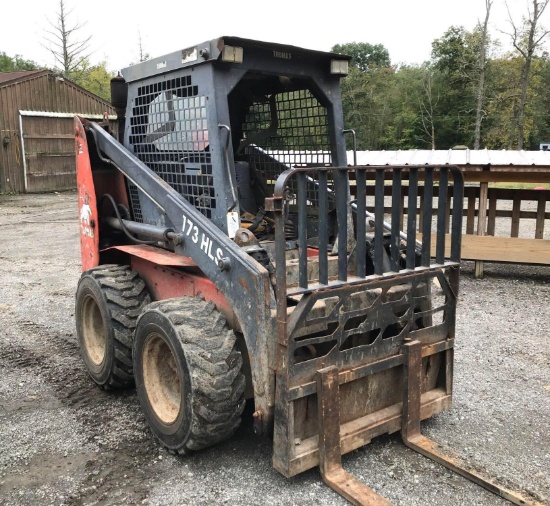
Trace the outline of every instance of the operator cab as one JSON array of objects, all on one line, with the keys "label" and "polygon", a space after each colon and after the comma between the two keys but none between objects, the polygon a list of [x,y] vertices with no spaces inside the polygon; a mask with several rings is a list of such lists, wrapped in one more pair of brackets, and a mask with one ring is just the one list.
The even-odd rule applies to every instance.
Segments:
[{"label": "operator cab", "polygon": [[[349,57],[340,55],[232,37],[223,37],[122,70],[128,88],[127,113],[124,143],[138,157],[208,218],[233,238],[238,229],[246,228],[262,240],[272,240],[273,224],[264,208],[265,198],[271,197],[277,177],[290,167],[347,166],[339,81],[347,72]],[[129,183],[132,218],[154,225],[170,226],[162,212],[141,190]],[[289,209],[288,231],[290,240],[293,234],[293,210]],[[315,217],[315,203],[312,192],[307,204]],[[316,233],[313,223],[308,235],[314,237]]]}]

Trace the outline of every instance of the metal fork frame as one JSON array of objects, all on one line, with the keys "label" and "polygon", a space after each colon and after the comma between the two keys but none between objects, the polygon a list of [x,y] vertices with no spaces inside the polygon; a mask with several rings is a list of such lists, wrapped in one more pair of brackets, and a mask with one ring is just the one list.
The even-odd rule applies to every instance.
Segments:
[{"label": "metal fork frame", "polygon": [[319,449],[320,471],[324,482],[354,505],[389,506],[390,502],[343,469],[341,460],[340,437],[340,403],[338,370],[335,365],[318,371],[317,382],[319,421]]},{"label": "metal fork frame", "polygon": [[[291,293],[306,298],[320,292],[358,289],[379,277],[394,277],[396,283],[411,276],[421,276],[434,269],[449,272],[449,286],[443,287],[452,301],[445,311],[453,314],[445,339],[431,344],[406,337],[398,355],[385,358],[381,369],[401,365],[403,369],[403,397],[399,425],[404,443],[412,449],[507,500],[518,505],[543,506],[537,499],[505,487],[450,452],[444,450],[435,442],[420,434],[420,420],[426,417],[422,396],[422,358],[436,352],[444,355],[444,386],[441,393],[450,401],[452,390],[454,326],[454,310],[458,288],[462,210],[462,176],[452,169],[440,168],[435,253],[435,264],[430,263],[432,203],[426,203],[423,212],[421,266],[416,267],[416,198],[418,186],[418,167],[409,168],[409,213],[407,224],[406,268],[398,272],[398,258],[395,252],[399,243],[398,211],[392,212],[391,237],[391,272],[384,272],[382,258],[382,236],[385,227],[382,222],[385,172],[392,171],[393,188],[392,195],[400,198],[403,168],[394,167],[352,168],[319,168],[319,190],[326,195],[319,196],[319,206],[324,213],[327,209],[327,170],[337,170],[333,178],[336,182],[335,200],[338,225],[338,275],[336,280],[328,280],[327,247],[321,243],[319,250],[319,283],[310,283],[307,275],[308,263],[306,238],[299,237],[299,266],[298,287],[293,287]],[[302,232],[305,228],[307,172],[313,169],[292,169],[282,174],[277,181],[274,197],[266,201],[266,208],[276,214],[276,255],[278,348],[275,425],[274,466],[288,477],[295,473],[290,464],[293,454],[290,443],[294,441],[294,419],[293,400],[316,392],[318,407],[318,461],[323,481],[353,504],[363,506],[385,506],[392,503],[345,471],[342,466],[343,444],[340,415],[340,383],[362,368],[375,370],[376,363],[365,364],[348,371],[345,364],[332,364],[317,370],[315,383],[293,385],[292,344],[292,328],[287,313],[286,261],[284,247],[284,192],[288,178],[297,173],[298,225]],[[374,254],[374,276],[366,276],[363,262],[358,261],[355,276],[349,276],[348,271],[346,215],[349,211],[349,177],[347,171],[356,170],[358,184],[365,186],[367,171],[375,172],[375,209]],[[445,260],[447,191],[449,171],[453,173],[454,179],[450,262]],[[434,169],[423,167],[429,200],[433,194]],[[359,216],[365,212],[365,190],[358,188],[357,211]],[[357,255],[366,255],[365,249],[359,245],[365,237],[358,237]],[[358,226],[358,235],[365,235],[365,228],[362,224]],[[320,236],[326,240],[326,234],[320,225]],[[363,444],[369,441],[367,432]],[[445,278],[439,273],[440,282]]]},{"label": "metal fork frame", "polygon": [[473,469],[472,465],[453,452],[445,449],[435,441],[421,434],[420,429],[420,393],[422,365],[422,343],[414,341],[404,345],[403,349],[405,357],[404,370],[403,414],[401,435],[406,446],[429,458],[482,487],[516,505],[542,506],[542,503],[534,498],[503,486],[480,470]]}]

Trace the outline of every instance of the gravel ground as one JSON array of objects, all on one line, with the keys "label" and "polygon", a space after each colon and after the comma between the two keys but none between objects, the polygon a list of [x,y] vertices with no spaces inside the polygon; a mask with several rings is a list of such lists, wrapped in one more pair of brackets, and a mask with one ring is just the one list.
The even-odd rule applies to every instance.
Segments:
[{"label": "gravel ground", "polygon": [[[77,348],[74,326],[74,293],[80,273],[76,193],[24,196],[0,196],[0,318],[3,330],[0,340],[0,505],[56,504],[118,504],[182,505],[203,504],[343,505],[347,503],[322,483],[317,468],[287,481],[271,467],[271,441],[253,436],[249,413],[234,439],[186,458],[175,457],[160,449],[151,438],[134,392],[109,393],[98,390],[87,376]],[[464,264],[458,313],[454,401],[453,408],[423,423],[423,432],[459,452],[505,482],[513,483],[550,501],[550,351],[548,334],[550,301],[550,267],[486,264],[484,280],[473,280],[473,263]],[[369,445],[343,457],[345,467],[396,505],[500,505],[506,502],[404,447],[398,435],[379,437]]]}]

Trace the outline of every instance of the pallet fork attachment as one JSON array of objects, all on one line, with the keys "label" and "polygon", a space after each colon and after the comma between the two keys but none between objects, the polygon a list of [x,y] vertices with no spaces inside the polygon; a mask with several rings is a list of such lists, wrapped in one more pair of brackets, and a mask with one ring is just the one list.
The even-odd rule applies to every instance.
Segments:
[{"label": "pallet fork attachment", "polygon": [[420,342],[414,341],[404,345],[405,360],[404,365],[404,392],[402,428],[401,432],[404,443],[410,448],[491,492],[517,505],[542,506],[542,503],[517,491],[506,488],[482,472],[474,469],[459,456],[443,448],[436,442],[429,438],[422,435],[420,431],[420,384],[422,361],[422,346]]},{"label": "pallet fork attachment", "polygon": [[[420,433],[420,402],[422,362],[422,344],[418,341],[405,343],[403,350],[405,358],[404,365],[404,385],[402,425],[401,435],[406,446],[510,502],[517,505],[532,506],[544,506],[539,500],[503,486],[480,471],[475,469],[463,459],[449,450],[445,450],[436,442]],[[323,481],[352,504],[359,506],[387,506],[392,504],[386,499],[345,471],[342,467],[340,445],[340,403],[338,369],[335,365],[317,371],[318,412],[319,418],[319,466]]]},{"label": "pallet fork attachment", "polygon": [[339,415],[340,407],[338,376],[338,370],[335,365],[318,371],[317,381],[319,422],[319,450],[320,470],[324,482],[354,505],[390,506],[391,503],[343,469],[341,460],[340,441],[340,419]]}]

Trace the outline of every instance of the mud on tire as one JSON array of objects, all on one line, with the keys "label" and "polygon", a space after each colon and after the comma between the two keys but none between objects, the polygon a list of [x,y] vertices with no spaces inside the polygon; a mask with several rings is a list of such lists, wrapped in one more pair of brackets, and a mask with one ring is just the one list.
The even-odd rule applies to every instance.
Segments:
[{"label": "mud on tire", "polygon": [[75,314],[77,334],[82,357],[89,374],[96,383],[105,389],[124,388],[134,385],[132,353],[134,332],[137,320],[143,309],[151,300],[144,282],[137,273],[125,265],[103,265],[87,271],[83,273],[78,284],[76,295]]},{"label": "mud on tire", "polygon": [[134,349],[134,367],[137,393],[144,413],[153,433],[170,452],[183,454],[208,447],[232,436],[238,426],[245,403],[244,396],[245,378],[242,372],[242,358],[235,346],[236,337],[234,332],[227,327],[225,318],[217,312],[214,303],[191,297],[184,297],[151,303],[140,318],[135,332]]}]

